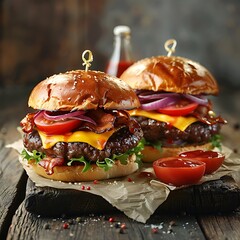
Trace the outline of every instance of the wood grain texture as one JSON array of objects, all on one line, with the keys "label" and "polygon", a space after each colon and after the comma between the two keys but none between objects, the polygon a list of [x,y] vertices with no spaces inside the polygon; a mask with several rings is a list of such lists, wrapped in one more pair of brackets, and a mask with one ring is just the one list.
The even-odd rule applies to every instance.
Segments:
[{"label": "wood grain texture", "polygon": [[26,97],[29,91],[28,89],[19,88],[11,89],[0,90],[0,107],[1,111],[0,120],[0,239],[5,239],[13,216],[20,203],[24,200],[26,185],[27,177],[21,165],[18,160],[18,154],[12,149],[6,148],[5,146],[10,143],[18,139],[19,139],[20,135],[17,130],[17,127],[21,118],[25,113],[27,107],[25,107],[26,101]]},{"label": "wood grain texture", "polygon": [[[147,239],[151,240],[158,239],[205,239],[205,238],[197,222],[195,217],[186,215],[161,215],[163,216],[156,215],[152,216],[150,220],[145,224],[139,223],[128,218],[124,214],[116,213],[109,215],[84,215],[80,217],[72,218],[43,218],[27,212],[22,204],[18,209],[13,219],[11,227],[8,234],[8,240],[13,239],[22,239],[26,240],[31,239],[45,240],[64,239],[80,239],[89,240],[96,239],[101,240],[124,239],[128,240]],[[126,225],[126,229],[124,229],[122,235],[120,232],[120,228],[114,226],[124,224]],[[67,230],[63,227],[65,223],[69,224]],[[109,222],[109,218],[114,218],[114,222]],[[153,228],[157,229],[157,233],[153,233]]]},{"label": "wood grain texture", "polygon": [[[25,186],[27,178],[20,164],[17,159],[17,155],[15,151],[11,149],[3,147],[5,143],[4,139],[9,137],[11,139],[10,135],[13,134],[6,130],[4,133],[4,138],[1,137],[0,144],[1,144],[0,151],[0,166],[1,170],[0,177],[0,232],[0,239],[4,239],[6,235],[11,222],[12,216],[20,203],[24,199],[25,193]],[[8,129],[8,125],[6,125],[6,129]]]},{"label": "wood grain texture", "polygon": [[235,240],[240,239],[240,227],[239,229],[240,223],[240,212],[236,212],[235,215],[215,215],[217,216],[211,215],[201,216],[200,220],[199,218],[199,223],[200,223],[204,232],[207,237],[207,239],[216,240],[224,240],[226,239],[231,240]]},{"label": "wood grain texture", "polygon": [[[177,190],[171,192],[168,198],[155,212],[159,214],[166,213],[179,213],[183,212],[188,213],[215,213],[232,211],[240,206],[240,189],[229,178],[216,181],[209,182],[199,185]],[[36,187],[34,183],[30,180],[28,180],[26,197],[25,200],[25,207],[29,212],[45,216],[56,217],[64,214],[68,216],[74,216],[84,214],[112,213],[118,210],[101,197],[87,192],[72,190],[57,189],[48,187]]]}]

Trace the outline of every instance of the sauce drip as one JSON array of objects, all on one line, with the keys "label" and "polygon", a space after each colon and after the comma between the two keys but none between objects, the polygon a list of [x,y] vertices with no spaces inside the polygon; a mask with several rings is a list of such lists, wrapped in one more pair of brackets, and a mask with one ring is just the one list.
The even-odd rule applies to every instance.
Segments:
[{"label": "sauce drip", "polygon": [[139,173],[138,177],[143,178],[153,178],[153,174],[150,172],[144,171],[140,173]]}]

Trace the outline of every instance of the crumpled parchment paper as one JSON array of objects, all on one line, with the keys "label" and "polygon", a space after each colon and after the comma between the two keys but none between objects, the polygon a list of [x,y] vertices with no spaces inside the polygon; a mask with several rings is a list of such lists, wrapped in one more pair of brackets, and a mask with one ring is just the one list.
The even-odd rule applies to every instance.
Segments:
[{"label": "crumpled parchment paper", "polygon": [[[68,183],[46,179],[38,175],[32,170],[30,165],[19,157],[19,160],[23,166],[31,180],[39,187],[50,187],[62,189],[73,189],[81,191],[87,191],[82,189],[82,185],[90,187],[89,193],[98,195],[102,197],[115,207],[122,211],[129,217],[144,224],[147,220],[154,212],[167,198],[170,192],[177,188],[160,182],[156,178],[152,167],[145,165],[138,171],[124,178],[113,179],[97,182],[99,183],[88,182]],[[203,177],[199,183],[200,184],[207,181],[220,179],[223,176],[227,175],[232,177],[240,188],[240,156],[234,153],[228,148],[223,146],[222,151],[225,156],[225,160],[222,166],[214,173]],[[19,152],[23,150],[22,140],[19,140],[7,146],[15,149]],[[142,177],[140,172],[149,172],[149,176]]]}]

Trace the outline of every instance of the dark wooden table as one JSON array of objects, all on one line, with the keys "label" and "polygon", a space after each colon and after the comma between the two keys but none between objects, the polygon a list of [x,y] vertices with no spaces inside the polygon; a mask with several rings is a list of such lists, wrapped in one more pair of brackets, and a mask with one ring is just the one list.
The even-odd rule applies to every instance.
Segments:
[{"label": "dark wooden table", "polygon": [[[20,138],[17,128],[20,120],[24,117],[28,110],[27,103],[30,88],[15,87],[15,88],[0,90],[0,107],[1,111],[0,120],[0,165],[1,169],[0,174],[0,239],[52,239],[129,239],[236,239],[240,239],[240,212],[237,210],[233,212],[222,214],[188,214],[184,213],[159,215],[155,213],[145,224],[134,221],[128,218],[120,212],[114,212],[110,214],[93,214],[68,218],[64,216],[57,218],[47,218],[29,213],[25,210],[24,201],[26,190],[27,177],[18,160],[17,154],[13,149],[5,148],[5,145],[14,141]],[[224,138],[224,144],[230,147],[236,151],[240,151],[240,132],[239,128],[240,118],[240,90],[222,89],[222,94],[218,99],[214,99],[216,106],[216,111],[221,113],[229,122],[228,126],[224,127],[222,131]],[[118,223],[125,224],[126,228],[122,232],[119,227]],[[114,223],[108,221],[110,217],[114,218]],[[156,234],[153,229],[158,229]]]}]

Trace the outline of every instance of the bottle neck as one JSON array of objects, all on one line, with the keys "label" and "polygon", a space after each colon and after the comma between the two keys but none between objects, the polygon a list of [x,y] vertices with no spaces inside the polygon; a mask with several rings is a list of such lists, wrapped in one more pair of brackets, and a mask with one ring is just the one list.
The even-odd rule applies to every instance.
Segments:
[{"label": "bottle neck", "polygon": [[114,76],[120,77],[123,72],[131,65],[133,64],[134,60],[132,53],[130,38],[130,35],[124,34],[118,34],[120,35],[115,35],[114,40],[114,49],[106,68],[106,73],[107,73]]},{"label": "bottle neck", "polygon": [[117,35],[115,36],[114,45],[114,49],[112,57],[112,60],[118,62],[120,61],[133,62],[132,50],[131,47],[130,36],[128,35]]}]

